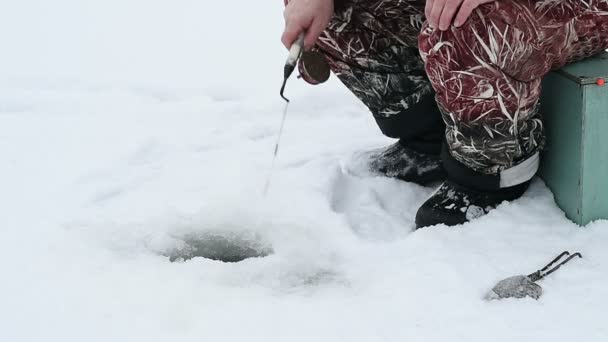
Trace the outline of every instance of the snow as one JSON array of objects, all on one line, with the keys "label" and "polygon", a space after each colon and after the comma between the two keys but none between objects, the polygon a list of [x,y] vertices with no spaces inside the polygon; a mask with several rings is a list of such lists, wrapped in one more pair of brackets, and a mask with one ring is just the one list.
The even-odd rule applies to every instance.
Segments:
[{"label": "snow", "polygon": [[[36,1],[25,0],[0,3],[0,170],[0,223],[0,270],[0,341],[416,341],[605,341],[608,335],[604,319],[608,300],[608,222],[598,221],[582,229],[567,220],[540,179],[521,200],[506,204],[476,221],[455,229],[440,227],[414,231],[414,212],[434,189],[378,177],[362,177],[345,172],[354,153],[392,143],[380,134],[368,112],[334,79],[314,88],[292,78],[286,93],[292,102],[269,195],[264,199],[262,190],[268,174],[283,104],[278,95],[285,52],[279,42],[282,23],[280,2],[179,0]],[[165,253],[183,244],[183,236],[216,232],[258,237],[273,248],[273,255],[231,264],[200,258],[172,264]],[[501,279],[534,271],[564,250],[579,251],[584,255],[540,282],[545,292],[540,299],[484,301],[483,296]]]}]

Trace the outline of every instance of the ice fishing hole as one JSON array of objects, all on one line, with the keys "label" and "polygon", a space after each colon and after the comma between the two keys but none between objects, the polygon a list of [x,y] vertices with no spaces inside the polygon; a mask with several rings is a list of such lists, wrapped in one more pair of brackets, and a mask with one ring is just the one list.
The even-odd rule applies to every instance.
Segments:
[{"label": "ice fishing hole", "polygon": [[230,263],[240,262],[247,259],[265,257],[273,253],[272,247],[258,235],[254,234],[238,233],[202,233],[200,234],[192,234],[186,235],[178,239],[180,243],[178,247],[168,253],[169,258],[171,262],[187,261],[196,258],[203,258]]}]

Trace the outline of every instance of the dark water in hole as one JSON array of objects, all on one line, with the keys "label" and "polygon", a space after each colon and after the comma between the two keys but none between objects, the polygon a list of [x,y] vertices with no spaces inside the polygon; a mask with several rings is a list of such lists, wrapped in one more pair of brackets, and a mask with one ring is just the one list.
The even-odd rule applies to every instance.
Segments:
[{"label": "dark water in hole", "polygon": [[181,248],[171,251],[168,255],[171,262],[188,260],[199,257],[230,263],[239,262],[250,258],[263,257],[270,255],[273,251],[270,245],[264,242],[259,236],[251,234],[244,234],[230,233],[226,234],[214,233],[205,233],[203,234],[193,234],[185,236],[181,239],[185,245]]}]

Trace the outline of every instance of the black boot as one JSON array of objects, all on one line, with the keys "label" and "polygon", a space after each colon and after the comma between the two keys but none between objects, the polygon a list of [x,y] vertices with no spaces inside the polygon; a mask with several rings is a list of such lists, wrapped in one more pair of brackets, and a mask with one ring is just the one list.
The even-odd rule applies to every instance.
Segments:
[{"label": "black boot", "polygon": [[451,226],[462,224],[486,214],[504,201],[511,201],[517,199],[525,192],[529,185],[530,181],[515,186],[494,191],[480,191],[471,189],[455,183],[451,181],[446,181],[435,192],[418,210],[415,221],[417,229],[440,224]]},{"label": "black boot", "polygon": [[440,157],[438,153],[427,152],[424,148],[420,148],[421,143],[417,142],[405,142],[401,140],[400,141],[386,148],[366,153],[368,167],[372,172],[384,175],[388,177],[395,178],[409,182],[417,183],[422,185],[437,181],[441,181],[445,179],[445,175]]},{"label": "black boot", "polygon": [[537,152],[526,159],[520,160],[518,164],[496,174],[487,174],[477,172],[453,158],[445,143],[441,152],[442,163],[447,175],[447,179],[419,209],[415,220],[417,229],[438,224],[443,224],[450,226],[462,224],[484,215],[504,201],[512,201],[522,196],[529,186],[531,180],[538,169],[539,158]]}]

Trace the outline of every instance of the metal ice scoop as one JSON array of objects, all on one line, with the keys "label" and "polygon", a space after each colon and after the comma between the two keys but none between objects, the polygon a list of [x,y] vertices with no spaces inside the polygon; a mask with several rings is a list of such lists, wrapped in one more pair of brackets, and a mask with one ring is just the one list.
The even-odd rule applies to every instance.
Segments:
[{"label": "metal ice scoop", "polygon": [[541,269],[529,275],[520,275],[507,278],[496,284],[490,292],[486,295],[485,299],[488,300],[510,298],[519,298],[530,297],[538,300],[542,294],[542,287],[535,283],[539,280],[556,271],[562,266],[567,263],[575,257],[583,258],[580,253],[575,253],[571,255],[568,251],[564,251],[547,265]]}]

